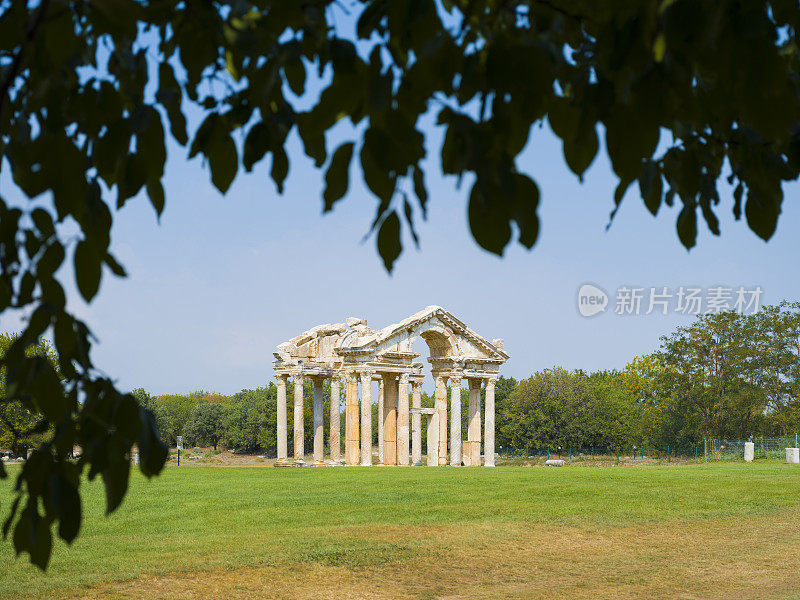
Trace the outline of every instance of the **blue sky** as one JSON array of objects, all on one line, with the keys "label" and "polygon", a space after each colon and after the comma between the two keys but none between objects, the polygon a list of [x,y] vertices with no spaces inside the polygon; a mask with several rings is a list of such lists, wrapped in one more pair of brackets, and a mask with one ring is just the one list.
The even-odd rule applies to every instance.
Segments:
[{"label": "blue sky", "polygon": [[[619,286],[663,287],[762,286],[762,304],[796,299],[800,290],[793,265],[800,252],[800,214],[797,185],[785,186],[784,211],[775,237],[766,244],[731,216],[731,192],[725,189],[720,216],[723,236],[716,238],[701,224],[697,248],[688,253],[680,244],[673,228],[678,209],[663,207],[657,219],[648,214],[634,189],[630,190],[610,230],[606,231],[615,182],[605,155],[599,155],[582,184],[566,169],[559,142],[546,127],[533,129],[531,139],[517,165],[538,181],[542,194],[539,212],[542,225],[538,242],[531,252],[514,243],[501,259],[482,250],[470,238],[466,214],[467,181],[457,190],[455,179],[438,176],[439,133],[429,127],[429,220],[417,222],[422,248],[415,250],[409,238],[392,275],[385,273],[372,236],[363,244],[377,204],[361,182],[360,171],[351,168],[351,192],[330,214],[321,215],[322,173],[314,169],[294,137],[290,146],[291,169],[284,194],[280,197],[268,176],[269,159],[258,164],[252,174],[240,174],[225,198],[216,193],[200,160],[186,161],[186,150],[170,145],[166,176],[167,206],[159,224],[146,198],[136,198],[115,214],[112,248],[129,273],[128,279],[118,279],[105,272],[99,296],[87,307],[70,284],[69,307],[87,320],[96,336],[95,363],[126,389],[143,386],[152,393],[174,393],[202,389],[226,393],[267,384],[272,378],[272,352],[279,343],[314,325],[359,316],[378,329],[432,304],[442,305],[486,338],[503,338],[511,358],[501,372],[519,378],[554,365],[582,369],[622,368],[633,356],[655,350],[660,336],[693,319],[682,314],[614,315],[613,296]],[[577,311],[577,288],[590,281],[611,293],[611,304],[606,312],[587,319]],[[17,328],[14,318],[5,317],[0,330]]]}]

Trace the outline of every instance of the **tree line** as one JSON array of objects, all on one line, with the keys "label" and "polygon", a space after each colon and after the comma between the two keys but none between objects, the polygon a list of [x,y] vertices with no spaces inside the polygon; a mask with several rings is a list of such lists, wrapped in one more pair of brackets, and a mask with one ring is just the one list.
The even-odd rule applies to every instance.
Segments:
[{"label": "tree line", "polygon": [[[695,445],[705,438],[744,439],[753,436],[781,436],[800,431],[800,303],[785,302],[748,316],[729,312],[705,315],[663,337],[656,351],[635,358],[621,370],[586,371],[555,367],[541,370],[522,380],[501,376],[496,385],[496,440],[497,446],[535,450],[566,448],[653,446],[679,448]],[[163,441],[174,447],[180,434],[186,445],[222,447],[272,455],[276,452],[276,420],[277,388],[274,382],[265,386],[228,395],[202,391],[154,396],[141,388],[131,391],[141,405],[152,413]],[[0,447],[18,448],[32,442],[36,423],[34,416],[20,405],[8,404],[0,408]],[[313,446],[313,382],[307,377],[304,386],[304,432],[306,449]],[[323,386],[323,410],[327,443],[330,411],[330,384],[326,379]],[[461,392],[462,432],[467,430],[468,389]],[[44,340],[36,351],[54,361],[52,348]],[[373,441],[377,443],[377,403],[373,403]],[[423,392],[423,406],[433,407],[433,396]],[[14,338],[5,334],[0,340],[6,347]],[[293,427],[289,424],[289,447],[293,446]],[[340,419],[343,440],[345,418]],[[5,384],[0,372],[0,387]]]}]

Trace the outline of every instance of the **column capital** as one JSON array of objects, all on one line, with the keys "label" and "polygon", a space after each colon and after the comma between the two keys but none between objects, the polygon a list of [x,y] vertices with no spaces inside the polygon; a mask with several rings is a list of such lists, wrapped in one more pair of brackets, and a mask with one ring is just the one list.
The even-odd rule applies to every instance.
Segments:
[{"label": "column capital", "polygon": [[459,372],[449,374],[449,378],[452,384],[453,385],[458,384],[459,386],[462,378],[463,378],[463,374]]},{"label": "column capital", "polygon": [[493,389],[498,379],[499,378],[495,376],[493,377],[488,377],[485,379],[487,387],[491,386]]},{"label": "column capital", "polygon": [[276,380],[285,384],[288,378],[288,374],[284,373],[280,373],[275,375]]},{"label": "column capital", "polygon": [[401,373],[399,377],[399,382],[401,383],[408,384],[409,382],[409,374],[407,373]]},{"label": "column capital", "polygon": [[362,384],[368,385],[371,383],[373,375],[374,375],[374,371],[369,371],[365,370],[360,372],[359,375],[362,382]]},{"label": "column capital", "polygon": [[301,372],[296,372],[291,374],[292,377],[295,382],[296,383],[303,382],[304,376],[305,375]]},{"label": "column capital", "polygon": [[354,380],[358,381],[358,372],[354,371],[347,371],[344,376],[348,382],[352,382]]}]

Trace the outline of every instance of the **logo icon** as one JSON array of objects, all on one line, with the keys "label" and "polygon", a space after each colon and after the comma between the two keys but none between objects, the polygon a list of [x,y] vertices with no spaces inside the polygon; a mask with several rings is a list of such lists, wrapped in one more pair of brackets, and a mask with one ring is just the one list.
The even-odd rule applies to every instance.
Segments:
[{"label": "logo icon", "polygon": [[583,284],[578,291],[578,309],[580,314],[585,317],[591,317],[605,311],[608,305],[609,300],[606,292],[595,285],[589,284]]}]

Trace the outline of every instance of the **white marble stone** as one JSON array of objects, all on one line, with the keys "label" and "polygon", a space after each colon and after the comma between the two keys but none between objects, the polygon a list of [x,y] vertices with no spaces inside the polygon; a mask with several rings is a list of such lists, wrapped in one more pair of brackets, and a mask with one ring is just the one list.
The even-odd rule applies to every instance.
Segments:
[{"label": "white marble stone", "polygon": [[745,442],[744,447],[744,460],[747,462],[753,462],[754,458],[754,442]]},{"label": "white marble stone", "polygon": [[786,448],[786,462],[789,464],[800,464],[800,448]]},{"label": "white marble stone", "polygon": [[[427,453],[439,465],[448,464],[448,429],[450,437],[450,464],[480,465],[481,429],[483,424],[484,465],[494,466],[494,384],[501,366],[508,358],[501,339],[488,339],[478,335],[452,314],[438,306],[429,306],[399,322],[380,329],[372,329],[364,318],[348,317],[345,322],[316,326],[279,345],[274,353],[274,370],[278,379],[277,434],[278,464],[287,466],[304,461],[302,410],[302,383],[305,376],[314,380],[314,463],[320,465],[320,440],[324,440],[318,398],[321,381],[331,380],[330,465],[341,461],[341,442],[339,434],[341,378],[345,378],[345,423],[344,460],[347,465],[372,464],[372,425],[370,377],[380,377],[384,390],[379,388],[378,461],[385,464],[420,464],[422,457],[421,382],[425,375],[424,365],[414,347],[416,340],[423,340],[430,351],[427,360],[436,382],[434,393],[435,414],[429,418],[428,429],[433,422],[437,428],[435,435],[427,435],[427,442],[436,441],[435,451]],[[288,459],[287,377],[292,377],[294,385],[295,437],[293,460]],[[462,442],[460,391],[461,379],[469,380],[470,393],[467,440]],[[487,387],[483,423],[481,423],[480,387],[484,381]],[[447,378],[451,379],[450,416],[448,412]],[[362,375],[361,398],[359,403],[359,380]],[[409,407],[408,385],[413,387]]]}]

